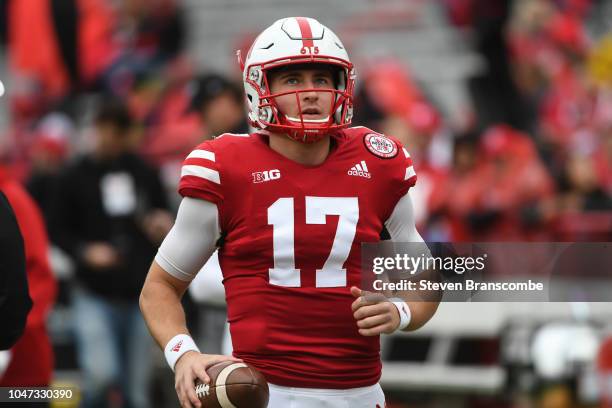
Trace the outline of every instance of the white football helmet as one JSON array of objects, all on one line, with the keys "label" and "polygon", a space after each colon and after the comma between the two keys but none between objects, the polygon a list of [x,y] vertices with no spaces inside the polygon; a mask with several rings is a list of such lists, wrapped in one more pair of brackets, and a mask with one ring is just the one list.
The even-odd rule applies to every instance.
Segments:
[{"label": "white football helmet", "polygon": [[[343,45],[339,39],[331,30],[312,18],[298,17],[280,19],[263,31],[253,43],[244,62],[238,50],[237,54],[243,73],[243,79],[249,112],[248,116],[250,124],[259,129],[286,134],[293,139],[305,143],[312,143],[335,131],[350,126],[353,114],[353,93],[356,74]],[[279,111],[275,98],[288,93],[271,94],[269,87],[267,74],[270,69],[295,64],[326,64],[338,68],[339,76],[336,81],[335,89],[326,90],[316,89],[317,92],[334,92],[328,118],[313,120],[306,120],[301,113],[299,118],[288,117]],[[313,91],[313,89],[294,91],[298,105],[300,93]]]}]

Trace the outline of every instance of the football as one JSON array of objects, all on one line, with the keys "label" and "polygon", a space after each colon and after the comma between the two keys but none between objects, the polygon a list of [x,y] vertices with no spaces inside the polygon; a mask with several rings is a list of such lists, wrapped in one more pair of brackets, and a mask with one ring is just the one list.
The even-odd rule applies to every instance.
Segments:
[{"label": "football", "polygon": [[239,363],[230,361],[226,361],[214,365],[208,368],[207,372],[211,380],[209,384],[205,384],[198,380],[195,385],[195,390],[203,408],[266,408],[268,404],[269,396],[268,384],[262,374],[253,367],[245,363]]}]

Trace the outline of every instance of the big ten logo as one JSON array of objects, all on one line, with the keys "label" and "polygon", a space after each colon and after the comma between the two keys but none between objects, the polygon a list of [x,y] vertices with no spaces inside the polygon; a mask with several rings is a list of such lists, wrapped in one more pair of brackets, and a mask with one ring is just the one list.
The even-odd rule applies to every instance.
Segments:
[{"label": "big ten logo", "polygon": [[314,54],[319,54],[319,48],[316,46],[303,46],[301,49],[301,54],[307,54],[305,53]]},{"label": "big ten logo", "polygon": [[270,170],[259,172],[254,172],[252,173],[253,179],[253,183],[260,183],[273,180],[279,179],[281,176],[280,170],[276,169],[272,169],[274,170]]}]

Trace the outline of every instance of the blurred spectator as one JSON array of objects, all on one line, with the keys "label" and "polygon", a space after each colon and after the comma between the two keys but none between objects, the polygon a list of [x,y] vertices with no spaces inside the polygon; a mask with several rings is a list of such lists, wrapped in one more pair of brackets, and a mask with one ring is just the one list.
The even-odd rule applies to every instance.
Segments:
[{"label": "blurred spectator", "polygon": [[116,58],[104,74],[103,80],[105,89],[117,95],[126,96],[139,75],[151,73],[161,70],[182,52],[185,33],[184,23],[180,6],[177,0],[127,0],[119,3],[114,34],[118,40],[120,51]]},{"label": "blurred spectator", "polygon": [[572,54],[579,55],[584,51],[586,41],[584,33],[574,18],[562,15],[553,2],[548,0],[521,0],[514,3],[513,11],[507,32],[510,55],[510,59],[514,80],[524,96],[530,102],[537,105],[542,94],[547,91],[554,81],[556,76],[569,67],[571,61],[567,58]]},{"label": "blurred spectator", "polygon": [[546,205],[552,197],[554,188],[552,180],[539,160],[534,145],[527,136],[505,125],[498,125],[487,130],[483,135],[477,156],[470,146],[460,144],[455,154],[455,166],[446,184],[438,189],[432,199],[432,206],[437,214],[444,213],[450,217],[456,235],[452,238],[476,241],[501,240],[529,240],[546,239],[545,227],[550,218]]},{"label": "blurred spectator", "polygon": [[553,181],[540,161],[535,146],[528,136],[507,126],[495,126],[485,132],[482,138],[481,150],[484,160],[475,175],[480,184],[474,193],[471,212],[467,218],[477,239],[512,239],[529,240],[546,238],[542,229],[544,220],[539,206],[553,196],[554,190]]},{"label": "blurred spectator", "polygon": [[591,50],[588,57],[588,68],[590,76],[593,78],[594,82],[600,85],[607,86],[612,85],[612,32],[605,35]]},{"label": "blurred spectator", "polygon": [[57,289],[55,279],[50,268],[48,258],[48,240],[46,230],[41,212],[23,187],[15,181],[8,177],[6,171],[0,167],[0,191],[5,194],[14,210],[17,221],[22,232],[26,259],[26,273],[28,278],[29,292],[33,302],[33,307],[28,316],[24,333],[14,346],[10,349],[11,357],[10,362],[4,374],[0,376],[0,387],[31,386],[44,387],[50,385],[52,377],[54,362],[53,351],[47,331],[46,320],[55,300]]},{"label": "blurred spectator", "polygon": [[28,292],[28,287],[26,275],[26,266],[23,239],[14,213],[5,195],[0,190],[0,223],[3,227],[0,231],[0,268],[3,272],[0,284],[0,296],[3,300],[0,304],[0,324],[3,329],[0,335],[0,377],[2,376],[10,360],[10,351],[5,351],[12,347],[22,335],[26,324],[26,320],[32,306],[32,302]]},{"label": "blurred spectator", "polygon": [[[81,89],[96,89],[99,85],[100,78],[121,52],[121,44],[115,33],[117,25],[118,13],[112,8],[112,3],[104,0],[73,0],[78,11],[75,16],[69,11],[69,6],[65,6],[68,10],[64,14],[64,23],[71,27],[71,23],[77,27],[76,38],[67,37],[64,42],[67,55],[74,55]],[[64,0],[64,4],[72,2]],[[72,23],[72,18],[76,19]]]},{"label": "blurred spectator", "polygon": [[612,210],[612,198],[603,190],[597,174],[596,164],[591,157],[578,154],[573,154],[566,163],[564,188],[561,193],[560,200],[560,208],[561,212],[575,212],[598,211]]},{"label": "blurred spectator", "polygon": [[126,99],[131,115],[140,125],[140,141],[139,151],[145,155],[148,160],[160,165],[178,155],[181,161],[193,145],[197,144],[198,136],[201,131],[201,124],[197,114],[189,111],[189,106],[191,97],[188,84],[192,76],[193,66],[187,58],[180,58],[168,65],[162,71],[143,73],[137,75]]},{"label": "blurred spectator", "polygon": [[206,139],[212,138],[220,135],[224,133],[244,133],[248,131],[248,127],[244,107],[244,98],[243,91],[234,83],[220,75],[214,74],[209,74],[201,77],[194,81],[194,89],[190,108],[199,113],[206,130]]},{"label": "blurred spectator", "polygon": [[16,120],[31,120],[62,103],[79,92],[86,89],[109,90],[123,96],[128,92],[136,75],[161,69],[169,61],[173,60],[182,50],[185,32],[179,3],[175,0],[128,0],[120,2],[110,2],[103,0],[9,0],[4,3],[6,16],[4,20],[12,79],[11,94],[12,109]]},{"label": "blurred spectator", "polygon": [[59,173],[68,156],[70,145],[74,131],[74,127],[71,120],[65,115],[58,113],[53,113],[44,117],[37,128],[35,138],[31,147],[31,170],[29,179],[26,184],[28,191],[41,209],[47,225],[49,224],[52,198],[57,182]]},{"label": "blurred spectator", "polygon": [[612,120],[607,129],[602,131],[600,134],[600,144],[594,155],[595,164],[600,184],[610,197],[612,194]]},{"label": "blurred spectator", "polygon": [[83,373],[84,407],[108,406],[109,390],[114,389],[121,391],[126,407],[150,407],[148,387],[152,361],[151,354],[152,341],[139,310],[138,298],[152,255],[172,224],[172,219],[167,210],[167,202],[157,173],[132,152],[131,133],[132,120],[125,106],[114,99],[104,99],[95,116],[94,122],[95,146],[92,152],[80,158],[66,168],[62,173],[52,213],[53,230],[56,243],[72,257],[76,264],[76,282],[73,292],[73,305],[79,362]]},{"label": "blurred spectator", "polygon": [[476,51],[481,54],[486,64],[486,69],[482,74],[470,79],[469,86],[478,115],[478,129],[484,129],[497,123],[506,123],[515,128],[530,132],[533,130],[535,117],[522,101],[512,77],[508,46],[505,36],[505,30],[510,14],[512,2],[504,0],[472,0],[471,5],[471,15],[475,37],[475,43]]},{"label": "blurred spectator", "polygon": [[434,235],[436,240],[443,242],[468,241],[470,236],[470,231],[463,219],[470,210],[471,205],[466,194],[462,193],[472,190],[477,181],[473,176],[478,164],[478,141],[476,137],[471,135],[464,135],[455,141],[452,166],[446,175],[439,182],[434,184],[428,204],[431,216],[428,221],[428,235]]},{"label": "blurred spectator", "polygon": [[416,101],[424,98],[418,86],[405,67],[398,61],[394,59],[384,59],[365,67],[363,75],[363,85],[368,96],[374,106],[386,115],[397,115],[401,116],[408,115],[411,105]]},{"label": "blurred spectator", "polygon": [[12,83],[10,96],[13,112],[18,118],[32,118],[42,113],[48,106],[57,103],[69,93],[72,86],[67,67],[63,59],[53,15],[54,2],[50,0],[25,0],[21,1],[7,1],[7,29],[9,66],[11,70]]},{"label": "blurred spectator", "polygon": [[129,44],[128,48],[136,53],[149,56],[153,59],[165,59],[174,57],[182,50],[184,35],[184,28],[180,6],[178,0],[125,0],[119,4],[119,11],[121,20],[120,25],[125,37],[125,41]]},{"label": "blurred spectator", "polygon": [[538,115],[538,124],[531,129],[533,134],[537,135],[547,163],[556,177],[560,175],[568,151],[578,147],[587,149],[593,146],[595,117],[598,103],[597,90],[587,75],[585,64],[590,42],[585,29],[583,19],[590,7],[590,2],[554,2],[546,0],[524,0],[516,2],[508,34],[508,41],[510,45],[513,77],[531,111]]},{"label": "blurred spectator", "polygon": [[452,149],[450,135],[443,131],[442,123],[440,115],[433,106],[424,100],[419,99],[413,101],[402,115],[389,115],[380,122],[380,127],[382,132],[397,138],[406,146],[410,148],[412,158],[418,169],[425,167],[448,168]]},{"label": "blurred spectator", "polygon": [[364,83],[356,98],[356,112],[355,123],[368,127],[380,129],[384,133],[397,138],[409,149],[418,171],[425,167],[448,168],[452,150],[450,133],[446,131],[441,114],[429,100],[419,86],[410,75],[406,68],[394,59],[386,59],[372,64],[365,69]]},{"label": "blurred spectator", "polygon": [[[243,102],[243,92],[236,84],[221,75],[208,74],[184,83],[181,79],[168,86],[158,104],[151,110],[141,149],[144,155],[160,167],[165,185],[170,195],[175,199],[177,208],[180,198],[176,191],[176,186],[180,177],[180,170],[183,160],[193,147],[205,139],[215,137],[227,132],[234,133],[244,133],[248,131]],[[132,102],[131,107],[144,105]],[[131,102],[137,99],[131,98]]]}]

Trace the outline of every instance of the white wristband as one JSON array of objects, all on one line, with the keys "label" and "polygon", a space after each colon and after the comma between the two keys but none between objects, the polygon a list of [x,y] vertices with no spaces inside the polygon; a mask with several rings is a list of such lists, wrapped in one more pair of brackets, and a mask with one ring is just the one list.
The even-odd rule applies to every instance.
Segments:
[{"label": "white wristband", "polygon": [[398,310],[400,318],[400,323],[396,331],[405,329],[410,323],[411,319],[411,312],[407,304],[403,299],[399,298],[391,298],[388,300],[393,303]]},{"label": "white wristband", "polygon": [[164,352],[166,360],[171,369],[174,371],[175,364],[182,355],[189,351],[195,351],[200,352],[198,348],[193,340],[189,335],[183,334],[178,334],[169,341],[165,347]]}]

